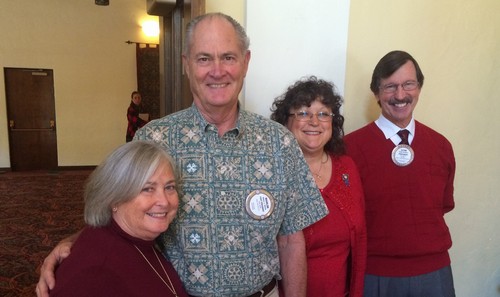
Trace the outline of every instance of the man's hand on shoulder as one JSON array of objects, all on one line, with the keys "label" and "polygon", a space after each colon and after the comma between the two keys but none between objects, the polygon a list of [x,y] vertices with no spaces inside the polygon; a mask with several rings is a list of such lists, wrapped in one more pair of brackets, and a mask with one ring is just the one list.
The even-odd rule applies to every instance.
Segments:
[{"label": "man's hand on shoulder", "polygon": [[71,247],[78,236],[80,232],[79,232],[67,238],[62,240],[51,252],[44,260],[42,265],[40,269],[40,277],[36,287],[36,291],[37,297],[49,297],[49,291],[53,289],[55,285],[55,272],[56,268],[64,259],[68,257],[71,251]]}]

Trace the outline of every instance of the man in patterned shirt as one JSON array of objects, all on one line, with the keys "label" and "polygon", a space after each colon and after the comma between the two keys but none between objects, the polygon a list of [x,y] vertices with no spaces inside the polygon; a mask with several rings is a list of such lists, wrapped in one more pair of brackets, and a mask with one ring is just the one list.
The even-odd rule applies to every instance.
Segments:
[{"label": "man in patterned shirt", "polygon": [[[194,100],[191,107],[150,123],[137,132],[134,139],[147,140],[159,143],[172,155],[182,175],[182,194],[177,218],[159,241],[182,280],[188,293],[195,296],[279,296],[275,279],[281,279],[286,297],[306,296],[306,268],[305,245],[302,229],[325,216],[327,209],[316,187],[299,147],[291,133],[282,126],[263,117],[240,109],[238,98],[250,61],[249,40],[242,26],[230,17],[219,13],[202,15],[191,21],[187,28],[183,59]],[[37,292],[46,287],[44,276],[50,268],[43,268]],[[46,260],[44,266],[53,258],[56,248]]]}]

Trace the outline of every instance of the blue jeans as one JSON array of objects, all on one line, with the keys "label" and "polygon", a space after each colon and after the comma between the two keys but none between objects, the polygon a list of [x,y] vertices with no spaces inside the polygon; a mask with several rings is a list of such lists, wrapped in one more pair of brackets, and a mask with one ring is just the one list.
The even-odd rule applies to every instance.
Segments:
[{"label": "blue jeans", "polygon": [[455,297],[455,293],[451,268],[452,267],[448,266],[439,270],[425,274],[408,277],[387,277],[365,274],[365,280],[364,297]]}]

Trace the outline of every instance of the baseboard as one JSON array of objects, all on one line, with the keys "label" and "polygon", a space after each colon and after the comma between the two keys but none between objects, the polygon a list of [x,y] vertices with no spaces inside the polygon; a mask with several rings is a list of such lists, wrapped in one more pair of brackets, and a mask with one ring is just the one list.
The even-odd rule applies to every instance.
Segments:
[{"label": "baseboard", "polygon": [[[51,171],[63,171],[82,170],[94,170],[97,166],[93,165],[95,166],[57,166],[59,167],[55,170],[48,170]],[[10,167],[6,167],[4,168],[0,167],[0,174],[5,173],[12,172],[11,168]]]},{"label": "baseboard", "polygon": [[64,171],[69,170],[93,170],[98,166],[58,166],[58,170]]}]

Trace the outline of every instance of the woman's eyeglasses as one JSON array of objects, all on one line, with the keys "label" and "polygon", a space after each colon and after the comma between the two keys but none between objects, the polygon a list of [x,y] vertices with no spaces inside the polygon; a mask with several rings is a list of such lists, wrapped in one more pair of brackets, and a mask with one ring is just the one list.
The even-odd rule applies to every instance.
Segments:
[{"label": "woman's eyeglasses", "polygon": [[299,111],[294,113],[290,113],[289,116],[294,116],[297,121],[303,122],[311,120],[313,116],[316,116],[318,120],[324,122],[328,122],[332,120],[334,115],[334,113],[322,112],[314,113],[306,111]]}]

